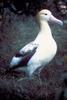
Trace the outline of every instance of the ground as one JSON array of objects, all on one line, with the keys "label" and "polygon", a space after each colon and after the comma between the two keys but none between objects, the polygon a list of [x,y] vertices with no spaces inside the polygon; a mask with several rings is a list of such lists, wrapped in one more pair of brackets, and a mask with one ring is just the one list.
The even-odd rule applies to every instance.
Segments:
[{"label": "ground", "polygon": [[54,12],[55,16],[63,20],[64,24],[63,26],[60,26],[56,24],[50,24],[53,34],[54,37],[56,41],[58,46],[58,50],[56,55],[55,57],[48,66],[44,68],[41,73],[42,85],[37,77],[31,80],[27,79],[20,80],[21,77],[24,77],[23,74],[14,73],[8,73],[10,72],[5,73],[5,71],[8,67],[11,60],[15,53],[19,50],[26,44],[33,40],[35,40],[34,39],[39,31],[39,28],[37,23],[36,22],[35,17],[30,16],[26,17],[25,15],[21,15],[19,16],[14,14],[7,9],[6,9],[4,13],[4,17],[2,22],[0,26],[0,96],[2,99],[6,98],[8,100],[11,98],[14,99],[19,100],[23,99],[28,100],[59,100],[58,97],[64,86],[63,85],[63,79],[62,77],[63,73],[67,71],[67,19],[63,17],[59,16],[60,15],[55,13],[57,12]]}]

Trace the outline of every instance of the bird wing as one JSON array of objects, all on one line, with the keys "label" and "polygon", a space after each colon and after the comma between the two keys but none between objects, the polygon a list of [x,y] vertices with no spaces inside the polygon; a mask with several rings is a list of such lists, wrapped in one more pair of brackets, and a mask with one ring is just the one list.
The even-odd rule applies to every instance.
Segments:
[{"label": "bird wing", "polygon": [[26,66],[31,57],[33,56],[36,51],[36,50],[38,46],[38,44],[33,43],[35,42],[31,42],[25,46],[18,52],[16,54],[13,58],[10,64],[11,69],[12,68],[16,68],[22,66]]}]

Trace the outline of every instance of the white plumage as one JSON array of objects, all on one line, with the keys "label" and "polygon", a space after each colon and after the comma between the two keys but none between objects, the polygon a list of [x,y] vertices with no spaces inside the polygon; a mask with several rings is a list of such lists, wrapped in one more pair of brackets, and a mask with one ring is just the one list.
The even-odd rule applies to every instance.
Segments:
[{"label": "white plumage", "polygon": [[27,66],[26,69],[27,69],[26,71],[30,77],[31,76],[32,76],[35,71],[39,68],[41,68],[45,67],[45,65],[49,63],[54,57],[57,51],[57,45],[52,35],[52,33],[48,23],[48,21],[52,21],[60,24],[61,26],[63,23],[62,21],[55,18],[49,10],[43,9],[45,10],[41,10],[37,15],[38,20],[40,25],[40,30],[37,36],[34,41],[33,41],[25,46],[20,50],[18,54],[15,55],[17,56],[14,56],[10,64],[10,68],[15,68],[13,67],[17,68],[16,66],[20,67]]}]

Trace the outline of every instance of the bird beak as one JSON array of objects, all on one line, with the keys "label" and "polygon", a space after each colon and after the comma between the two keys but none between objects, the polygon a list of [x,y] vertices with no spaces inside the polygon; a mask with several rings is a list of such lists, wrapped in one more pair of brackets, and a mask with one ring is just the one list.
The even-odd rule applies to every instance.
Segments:
[{"label": "bird beak", "polygon": [[61,25],[63,25],[63,22],[60,20],[56,18],[52,15],[51,14],[50,21],[57,23]]}]

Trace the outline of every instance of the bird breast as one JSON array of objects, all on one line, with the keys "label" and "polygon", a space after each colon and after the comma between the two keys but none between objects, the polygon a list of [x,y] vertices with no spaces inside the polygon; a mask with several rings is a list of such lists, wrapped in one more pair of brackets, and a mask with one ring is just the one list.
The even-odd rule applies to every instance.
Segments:
[{"label": "bird breast", "polygon": [[43,40],[41,41],[40,42],[40,43],[36,51],[36,52],[30,60],[29,63],[31,62],[32,63],[41,63],[39,64],[44,65],[48,63],[52,60],[55,55],[57,51],[57,45],[54,39],[53,38],[51,39],[44,39],[44,42]]}]

